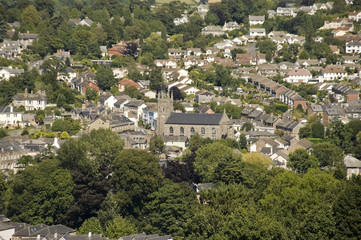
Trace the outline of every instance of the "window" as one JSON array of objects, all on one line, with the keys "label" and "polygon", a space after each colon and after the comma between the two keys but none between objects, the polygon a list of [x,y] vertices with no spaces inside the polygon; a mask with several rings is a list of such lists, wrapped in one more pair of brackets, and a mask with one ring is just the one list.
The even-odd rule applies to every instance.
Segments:
[{"label": "window", "polygon": [[193,136],[195,131],[196,130],[192,127],[190,130],[190,135]]},{"label": "window", "polygon": [[169,131],[170,136],[173,136],[173,127],[171,127],[170,126]]},{"label": "window", "polygon": [[215,139],[216,137],[216,129],[214,128],[212,128],[212,139]]},{"label": "window", "polygon": [[184,128],[182,126],[180,129],[180,135],[183,136],[184,136]]},{"label": "window", "polygon": [[205,128],[203,126],[201,129],[201,136],[204,137],[205,135]]}]

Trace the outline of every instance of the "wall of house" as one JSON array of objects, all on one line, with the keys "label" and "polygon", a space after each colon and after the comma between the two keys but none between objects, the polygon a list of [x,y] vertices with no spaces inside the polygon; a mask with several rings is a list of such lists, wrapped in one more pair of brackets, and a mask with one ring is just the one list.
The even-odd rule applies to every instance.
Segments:
[{"label": "wall of house", "polygon": [[0,238],[2,238],[4,240],[11,240],[12,236],[15,232],[15,228],[10,229],[2,230],[0,232]]}]

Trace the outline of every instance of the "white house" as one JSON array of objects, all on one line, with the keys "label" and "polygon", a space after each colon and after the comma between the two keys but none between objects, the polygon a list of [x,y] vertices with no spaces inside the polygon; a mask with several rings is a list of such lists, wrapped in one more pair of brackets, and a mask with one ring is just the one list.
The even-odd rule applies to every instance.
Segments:
[{"label": "white house", "polygon": [[181,18],[176,18],[174,19],[174,23],[176,26],[187,23],[189,22],[188,17],[186,14],[182,14]]},{"label": "white house", "polygon": [[249,15],[249,24],[250,26],[255,25],[263,25],[263,24],[265,20],[265,16],[264,15],[262,16],[253,16]]},{"label": "white house", "polygon": [[346,53],[355,54],[360,54],[361,52],[361,41],[353,40],[346,43]]},{"label": "white house", "polygon": [[114,78],[118,79],[122,79],[128,75],[128,71],[127,68],[114,68],[112,69],[114,77]]},{"label": "white house", "polygon": [[361,12],[350,12],[349,15],[349,19],[353,21],[357,21],[361,20]]},{"label": "white house", "polygon": [[0,82],[1,80],[1,79],[8,80],[11,78],[9,77],[17,76],[23,73],[24,73],[24,69],[14,69],[11,67],[4,67],[0,69]]},{"label": "white house", "polygon": [[0,238],[4,240],[11,240],[13,235],[15,232],[15,227],[10,225],[11,224],[1,223],[0,224]]},{"label": "white house", "polygon": [[343,66],[339,65],[328,65],[322,72],[323,80],[327,81],[338,80],[345,78],[347,78],[348,73],[344,70]]},{"label": "white house", "polygon": [[225,23],[223,27],[223,30],[226,31],[230,31],[235,30],[240,28],[240,25],[236,22],[227,22],[229,23]]},{"label": "white house", "polygon": [[24,106],[26,111],[37,110],[44,110],[47,104],[47,99],[45,91],[39,91],[36,93],[27,93],[27,89],[24,93],[20,93],[16,94],[13,98],[13,105],[18,107],[23,106]]},{"label": "white house", "polygon": [[114,104],[118,101],[118,99],[110,93],[108,92],[103,94],[99,97],[99,103],[100,103],[104,106],[108,107],[108,108],[112,109],[114,108]]},{"label": "white house", "polygon": [[11,106],[0,106],[0,123],[3,127],[6,126],[15,126],[18,124],[22,125],[22,113],[16,109],[12,108],[14,107],[10,105]]},{"label": "white house", "polygon": [[87,17],[86,18],[81,20],[79,23],[79,25],[86,26],[90,27],[93,23],[93,21]]},{"label": "white house", "polygon": [[77,72],[75,71],[71,68],[67,67],[66,69],[66,73],[65,74],[63,73],[58,73],[57,80],[63,81],[67,83],[71,84],[71,80],[75,78],[76,76],[77,78]]},{"label": "white house", "polygon": [[361,161],[350,155],[348,155],[344,157],[344,161],[347,171],[347,176],[348,180],[352,175],[361,175]]},{"label": "white house", "polygon": [[249,31],[249,35],[252,37],[265,37],[266,35],[266,30],[263,28],[250,28]]},{"label": "white house", "polygon": [[294,69],[289,72],[288,73],[286,78],[284,79],[289,83],[308,83],[312,78],[312,74],[306,69],[296,69],[298,68]]}]

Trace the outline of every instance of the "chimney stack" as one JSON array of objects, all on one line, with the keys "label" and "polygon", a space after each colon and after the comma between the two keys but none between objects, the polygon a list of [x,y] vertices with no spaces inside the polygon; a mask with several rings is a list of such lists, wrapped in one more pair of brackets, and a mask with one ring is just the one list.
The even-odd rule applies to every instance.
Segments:
[{"label": "chimney stack", "polygon": [[91,238],[92,234],[90,231],[88,234],[88,238]]}]

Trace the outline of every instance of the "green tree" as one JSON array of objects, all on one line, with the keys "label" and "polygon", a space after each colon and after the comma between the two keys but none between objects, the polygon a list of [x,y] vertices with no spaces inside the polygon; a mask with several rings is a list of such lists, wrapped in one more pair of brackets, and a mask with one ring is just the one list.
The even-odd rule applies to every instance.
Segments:
[{"label": "green tree", "polygon": [[3,16],[0,16],[0,43],[4,41],[3,40],[7,38],[7,27],[6,22]]},{"label": "green tree", "polygon": [[157,33],[153,33],[144,41],[146,42],[142,49],[142,52],[145,53],[151,53],[155,59],[164,59],[166,55],[167,51],[167,48],[165,40],[160,37]]},{"label": "green tree", "polygon": [[197,203],[194,192],[189,186],[190,185],[184,183],[178,184],[167,180],[162,187],[155,192],[149,195],[149,202],[145,205],[146,223],[145,227],[148,231],[161,234],[169,234],[176,237],[176,236],[183,237],[185,234],[185,227],[188,220],[192,218],[193,214],[193,210]]},{"label": "green tree", "polygon": [[112,176],[113,188],[117,195],[118,201],[121,206],[121,212],[125,214],[139,214],[142,208],[143,202],[147,199],[147,195],[157,190],[160,186],[163,177],[161,173],[158,161],[160,161],[150,153],[143,150],[128,149],[123,151],[116,157],[115,162],[114,171]]},{"label": "green tree", "polygon": [[110,90],[112,86],[113,87],[116,82],[112,70],[109,68],[107,68],[103,67],[99,69],[96,74],[96,80],[99,87],[101,89],[105,91],[106,90]]},{"label": "green tree", "polygon": [[315,138],[322,138],[323,140],[324,136],[324,128],[323,124],[319,123],[316,123],[312,124],[312,137]]},{"label": "green tree", "polygon": [[86,88],[86,92],[85,94],[88,101],[93,101],[97,100],[98,96],[98,91],[96,89],[92,88]]},{"label": "green tree", "polygon": [[0,139],[5,137],[8,136],[9,136],[8,131],[4,128],[0,128]]},{"label": "green tree", "polygon": [[324,143],[315,144],[313,147],[312,154],[314,156],[317,158],[320,164],[320,167],[324,167],[328,166],[328,167],[332,168],[339,164],[343,162],[343,156],[342,149],[337,146],[333,144],[328,142],[324,142]]},{"label": "green tree", "polygon": [[206,182],[213,181],[215,176],[214,176],[216,168],[220,163],[228,161],[230,158],[234,158],[240,162],[241,155],[237,155],[233,154],[232,150],[233,149],[220,142],[215,142],[213,143],[207,144],[200,147],[196,152],[196,158],[194,164],[195,168],[195,172],[200,176],[202,181]]},{"label": "green tree", "polygon": [[308,169],[318,167],[318,163],[317,159],[313,156],[308,154],[307,150],[303,149],[296,149],[294,152],[289,155],[289,161],[287,162],[287,166],[291,168],[295,171],[301,173],[306,173]]},{"label": "green tree", "polygon": [[11,187],[12,189],[7,211],[7,215],[15,221],[23,221],[32,224],[38,224],[42,223],[49,224],[61,223],[65,212],[72,206],[74,199],[72,192],[74,185],[70,172],[66,170],[59,168],[59,162],[53,159],[50,160],[46,160],[34,166],[29,166],[22,172],[16,175],[15,176]]},{"label": "green tree", "polygon": [[6,206],[5,205],[6,203],[5,198],[6,190],[8,189],[8,185],[6,181],[5,180],[3,173],[0,173],[0,211],[3,212],[4,212]]},{"label": "green tree", "polygon": [[165,148],[164,142],[160,137],[156,136],[155,136],[151,138],[150,143],[150,150],[153,154],[157,154],[158,156],[162,153],[164,152],[164,148]]},{"label": "green tree", "polygon": [[247,147],[247,140],[245,135],[244,134],[240,134],[239,139],[239,144],[241,149],[247,149],[245,150],[249,149]]},{"label": "green tree", "polygon": [[336,221],[337,227],[335,238],[352,239],[359,239],[361,236],[361,230],[359,227],[361,223],[361,207],[359,203],[361,200],[361,180],[360,176],[355,176],[346,182],[345,189],[338,196],[337,200],[333,206],[334,216]]},{"label": "green tree", "polygon": [[93,218],[86,219],[78,230],[77,232],[80,234],[87,234],[90,232],[96,234],[103,234],[103,230],[99,220],[98,218],[92,217]]},{"label": "green tree", "polygon": [[137,230],[136,226],[129,221],[120,216],[118,216],[114,218],[114,219],[107,223],[105,231],[105,236],[111,239],[117,239],[121,237],[121,236],[125,236],[129,235],[134,234],[138,231]]}]

